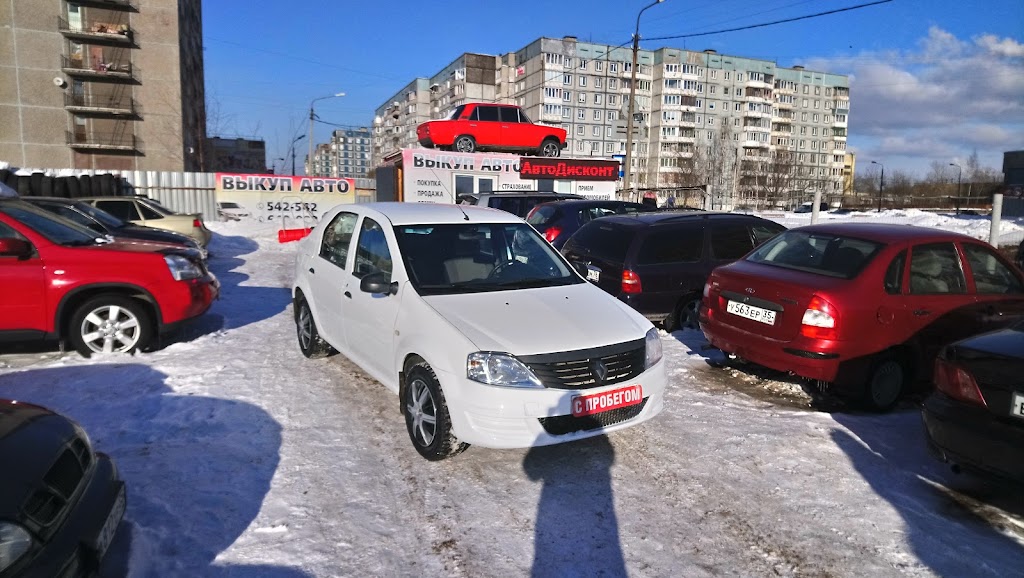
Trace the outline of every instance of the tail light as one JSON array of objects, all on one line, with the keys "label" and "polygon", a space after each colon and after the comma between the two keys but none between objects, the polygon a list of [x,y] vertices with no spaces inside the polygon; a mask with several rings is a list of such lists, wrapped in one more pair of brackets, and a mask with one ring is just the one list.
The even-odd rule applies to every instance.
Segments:
[{"label": "tail light", "polygon": [[838,331],[839,321],[838,312],[833,305],[821,297],[814,295],[804,313],[801,323],[801,335],[813,339],[838,340]]},{"label": "tail light", "polygon": [[562,229],[558,227],[550,227],[545,230],[543,234],[545,239],[551,244],[561,233]]},{"label": "tail light", "polygon": [[630,270],[624,270],[622,274],[621,283],[621,292],[628,294],[638,294],[642,292],[642,287],[641,280],[638,274]]},{"label": "tail light", "polygon": [[193,225],[192,223],[193,228],[202,228],[202,222],[199,218],[195,218],[193,221]]},{"label": "tail light", "polygon": [[933,380],[937,389],[952,398],[961,401],[987,407],[987,404],[973,376],[965,369],[944,359],[938,358],[935,363]]}]

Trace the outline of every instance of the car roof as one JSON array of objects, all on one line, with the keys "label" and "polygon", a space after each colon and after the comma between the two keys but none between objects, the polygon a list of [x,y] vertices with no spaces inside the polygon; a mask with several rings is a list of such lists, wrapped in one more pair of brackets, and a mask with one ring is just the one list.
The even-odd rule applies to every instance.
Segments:
[{"label": "car roof", "polygon": [[634,205],[642,205],[632,201],[625,201],[614,199],[609,199],[601,200],[597,199],[575,198],[545,202],[537,205],[538,207],[542,206],[551,205],[561,207],[579,207],[592,206],[609,203],[618,203]]},{"label": "car roof", "polygon": [[662,210],[623,215],[614,215],[600,218],[601,223],[614,223],[631,227],[641,227],[660,224],[690,222],[700,219],[724,219],[728,218],[750,220],[765,220],[754,215],[726,212],[677,209],[667,210]]},{"label": "car roof", "polygon": [[375,213],[379,216],[388,219],[393,225],[438,224],[477,222],[521,223],[525,222],[514,214],[501,210],[472,205],[462,205],[435,203],[392,202],[369,203],[357,205],[368,214]]},{"label": "car roof", "polygon": [[32,196],[30,197],[21,197],[22,200],[29,202],[39,201],[44,202],[66,205],[74,205],[82,202],[79,198],[49,197]]},{"label": "car roof", "polygon": [[932,240],[938,241],[956,239],[977,240],[967,235],[939,229],[903,224],[858,222],[845,222],[843,223],[822,223],[791,229],[808,232],[844,235],[888,244],[900,241],[912,241],[916,242]]}]

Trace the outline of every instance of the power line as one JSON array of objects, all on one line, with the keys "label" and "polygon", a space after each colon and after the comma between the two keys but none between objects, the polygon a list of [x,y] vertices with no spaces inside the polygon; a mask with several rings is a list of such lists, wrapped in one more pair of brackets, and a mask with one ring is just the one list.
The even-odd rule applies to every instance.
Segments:
[{"label": "power line", "polygon": [[670,36],[656,37],[645,39],[647,42],[654,41],[697,37],[745,30],[808,19],[862,8],[891,2],[894,0],[879,0],[877,1],[833,10],[770,22],[750,25],[741,27],[713,31]]}]

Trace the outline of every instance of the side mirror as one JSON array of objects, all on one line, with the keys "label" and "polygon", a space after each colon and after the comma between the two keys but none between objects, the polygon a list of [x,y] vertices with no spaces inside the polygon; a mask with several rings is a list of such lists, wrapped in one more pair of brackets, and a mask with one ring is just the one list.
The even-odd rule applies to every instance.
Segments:
[{"label": "side mirror", "polygon": [[19,259],[23,259],[27,258],[31,255],[33,250],[31,244],[23,240],[15,238],[0,238],[0,257],[15,257]]},{"label": "side mirror", "polygon": [[389,274],[381,272],[376,272],[365,275],[361,280],[360,285],[360,291],[373,294],[385,294],[392,295],[397,293],[398,289],[398,283],[391,281]]}]

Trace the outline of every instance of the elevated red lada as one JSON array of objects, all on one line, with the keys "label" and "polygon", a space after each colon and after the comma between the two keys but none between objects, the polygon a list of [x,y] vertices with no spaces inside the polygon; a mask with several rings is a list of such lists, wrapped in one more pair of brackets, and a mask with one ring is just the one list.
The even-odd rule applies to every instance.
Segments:
[{"label": "elevated red lada", "polygon": [[119,240],[101,235],[16,198],[0,198],[0,284],[4,296],[0,300],[0,341],[57,340],[68,342],[85,357],[95,353],[129,353],[146,348],[153,338],[181,322],[204,314],[218,294],[219,282],[206,269],[198,251],[184,247]]},{"label": "elevated red lada", "polygon": [[533,123],[517,105],[469,103],[457,107],[448,119],[431,121],[420,124],[417,128],[418,141],[423,147],[451,150],[463,153],[471,153],[479,150],[521,152],[546,157],[557,157],[566,145],[567,132],[561,128]]}]

